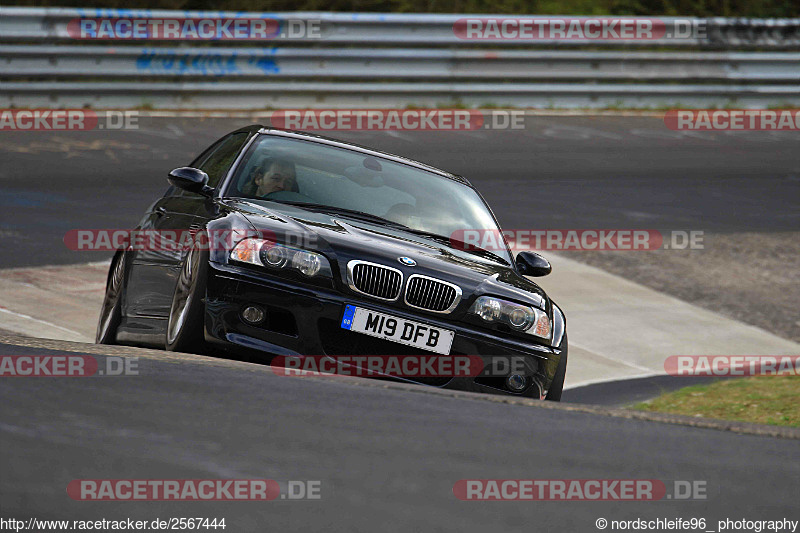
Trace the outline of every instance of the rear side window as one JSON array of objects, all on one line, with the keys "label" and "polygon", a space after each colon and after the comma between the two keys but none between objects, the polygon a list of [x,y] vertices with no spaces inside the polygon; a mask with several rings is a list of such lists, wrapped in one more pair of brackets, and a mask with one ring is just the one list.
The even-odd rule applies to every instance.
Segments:
[{"label": "rear side window", "polygon": [[230,168],[248,137],[248,132],[233,133],[216,144],[217,145],[208,151],[208,155],[204,154],[197,167],[207,173],[209,177],[208,186],[216,188],[222,179]]}]

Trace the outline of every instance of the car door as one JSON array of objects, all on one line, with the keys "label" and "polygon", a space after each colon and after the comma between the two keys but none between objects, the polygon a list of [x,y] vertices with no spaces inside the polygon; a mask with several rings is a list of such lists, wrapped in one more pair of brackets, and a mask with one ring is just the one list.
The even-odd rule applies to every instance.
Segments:
[{"label": "car door", "polygon": [[[186,191],[173,186],[152,207],[143,220],[142,229],[157,235],[156,246],[149,246],[150,242],[145,243],[144,249],[133,250],[132,264],[129,276],[126,303],[124,311],[126,316],[148,318],[168,318],[174,289],[182,263],[189,249],[178,245],[188,243],[188,233],[195,233],[205,227],[205,223],[215,213],[215,201],[203,195]],[[208,186],[216,188],[225,176],[249,137],[251,132],[234,132],[219,140],[196,159],[191,165],[207,173],[209,177]],[[171,241],[173,235],[180,239],[174,246]]]}]

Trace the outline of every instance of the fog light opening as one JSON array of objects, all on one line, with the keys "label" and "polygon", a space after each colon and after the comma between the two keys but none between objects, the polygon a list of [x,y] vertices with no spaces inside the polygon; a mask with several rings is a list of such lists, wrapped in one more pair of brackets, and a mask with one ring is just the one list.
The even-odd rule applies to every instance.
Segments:
[{"label": "fog light opening", "polygon": [[529,382],[526,377],[518,374],[514,374],[509,376],[506,380],[506,386],[510,391],[515,392],[521,392],[527,388]]},{"label": "fog light opening", "polygon": [[251,324],[258,324],[264,321],[265,315],[264,311],[259,307],[250,305],[246,307],[242,312],[241,315],[244,321]]}]

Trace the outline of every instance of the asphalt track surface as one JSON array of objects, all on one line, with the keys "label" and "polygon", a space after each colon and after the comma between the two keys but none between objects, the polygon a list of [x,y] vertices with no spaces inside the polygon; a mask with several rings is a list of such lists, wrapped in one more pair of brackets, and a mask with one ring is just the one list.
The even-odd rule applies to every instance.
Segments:
[{"label": "asphalt track surface", "polygon": [[[227,531],[594,531],[596,519],[706,518],[715,532],[717,519],[797,519],[796,495],[800,489],[800,467],[797,462],[798,441],[602,416],[538,406],[498,403],[477,395],[451,397],[416,387],[387,388],[369,380],[355,380],[277,377],[264,367],[232,362],[161,361],[142,358],[138,364],[139,376],[67,378],[6,378],[0,388],[3,474],[0,481],[3,517],[82,520],[150,519],[189,516],[226,518]],[[275,479],[285,494],[288,480],[320,480],[320,500],[253,502],[81,502],[68,499],[65,488],[72,479],[246,479]],[[705,481],[706,500],[639,502],[462,502],[453,495],[453,485],[460,479],[659,479],[671,489],[675,480]],[[3,353],[20,355],[60,353],[0,344]]]},{"label": "asphalt track surface", "polygon": [[[570,229],[584,228],[775,232],[795,230],[800,224],[800,162],[796,156],[800,132],[676,132],[667,129],[659,117],[592,116],[527,116],[522,130],[443,132],[331,132],[327,135],[414,158],[467,177],[482,191],[505,228]],[[0,256],[0,268],[86,262],[110,257],[106,252],[72,252],[63,245],[63,236],[69,229],[134,228],[147,206],[167,189],[166,175],[172,168],[188,164],[201,150],[229,131],[253,122],[247,119],[140,118],[137,130],[100,130],[65,132],[0,132],[0,248],[10,252]]]},{"label": "asphalt track surface", "polygon": [[571,388],[564,391],[561,401],[567,403],[572,403],[621,407],[626,407],[655,398],[663,394],[689,386],[709,384],[724,379],[719,377],[693,377],[689,378],[666,375],[610,381]]},{"label": "asphalt track surface", "polygon": [[[715,532],[717,519],[798,519],[796,499],[800,483],[797,441],[534,406],[499,403],[484,398],[440,395],[423,388],[383,387],[370,383],[276,377],[267,369],[240,363],[212,364],[142,359],[139,377],[3,379],[0,383],[0,515],[5,518],[111,519],[115,518],[226,517],[229,531],[596,531],[595,519],[706,518]],[[528,117],[526,130],[448,133],[332,133],[337,137],[412,157],[467,176],[484,194],[505,228],[629,228],[772,232],[797,229],[800,166],[795,152],[800,133],[679,134],[652,117]],[[68,251],[61,240],[69,229],[134,227],[147,205],[166,189],[165,173],[185,164],[220,135],[252,121],[235,119],[185,119],[142,120],[138,131],[0,134],[0,267],[79,263],[106,258],[109,254]],[[322,481],[322,500],[224,503],[156,502],[74,502],[65,493],[71,479],[126,479],[260,478]],[[646,479],[706,481],[709,497],[701,501],[618,502],[461,502],[452,495],[453,484],[460,479],[506,479]],[[565,392],[565,401],[591,401],[598,389],[586,388]],[[632,401],[660,384],[652,379],[629,389]],[[39,349],[2,345],[2,355],[45,353]]]}]

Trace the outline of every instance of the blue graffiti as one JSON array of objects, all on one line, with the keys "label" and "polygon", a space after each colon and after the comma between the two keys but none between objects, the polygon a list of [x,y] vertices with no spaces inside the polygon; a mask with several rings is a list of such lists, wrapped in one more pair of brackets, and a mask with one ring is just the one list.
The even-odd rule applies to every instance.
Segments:
[{"label": "blue graffiti", "polygon": [[173,51],[145,51],[136,59],[136,70],[152,72],[171,73],[178,75],[193,74],[215,76],[222,76],[240,73],[236,63],[237,59],[236,54],[205,53],[201,54],[189,53],[180,53]]},{"label": "blue graffiti", "polygon": [[[178,75],[193,75],[216,76],[239,75],[243,74],[239,67],[239,54],[234,52],[182,53],[170,50],[144,50],[136,60],[136,70],[152,73],[168,73]],[[246,60],[247,65],[255,67],[265,74],[272,74],[280,72],[280,68],[273,59],[259,55],[251,54]]]},{"label": "blue graffiti", "polygon": [[248,61],[248,65],[253,65],[261,70],[265,74],[270,74],[279,73],[280,69],[272,58],[261,56],[251,56]]}]

